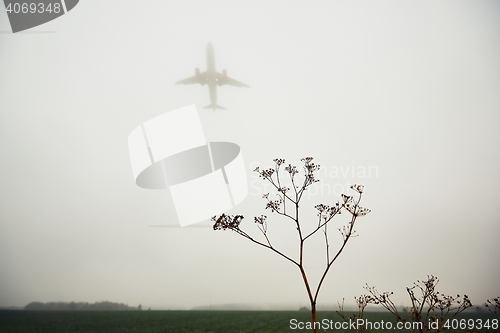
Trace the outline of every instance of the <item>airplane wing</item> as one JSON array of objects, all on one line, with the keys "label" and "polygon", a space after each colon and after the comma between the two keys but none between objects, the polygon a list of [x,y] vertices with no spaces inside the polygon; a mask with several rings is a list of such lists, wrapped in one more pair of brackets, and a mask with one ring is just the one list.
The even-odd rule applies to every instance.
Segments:
[{"label": "airplane wing", "polygon": [[176,82],[176,84],[194,84],[198,83],[201,84],[205,84],[206,78],[206,72],[202,72],[204,73],[200,73],[192,77],[182,80]]},{"label": "airplane wing", "polygon": [[217,72],[216,74],[217,80],[219,85],[230,85],[240,87],[248,87],[250,86],[246,84],[238,81],[227,76],[226,72],[224,70],[224,73],[221,73]]}]

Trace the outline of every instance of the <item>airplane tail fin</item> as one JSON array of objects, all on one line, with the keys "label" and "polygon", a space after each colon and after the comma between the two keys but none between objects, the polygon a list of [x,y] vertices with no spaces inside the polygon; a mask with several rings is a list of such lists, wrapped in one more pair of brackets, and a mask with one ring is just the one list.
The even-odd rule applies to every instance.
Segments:
[{"label": "airplane tail fin", "polygon": [[215,104],[211,104],[209,105],[208,105],[202,108],[205,109],[214,109],[212,110],[219,109],[225,110],[227,109],[219,105]]}]

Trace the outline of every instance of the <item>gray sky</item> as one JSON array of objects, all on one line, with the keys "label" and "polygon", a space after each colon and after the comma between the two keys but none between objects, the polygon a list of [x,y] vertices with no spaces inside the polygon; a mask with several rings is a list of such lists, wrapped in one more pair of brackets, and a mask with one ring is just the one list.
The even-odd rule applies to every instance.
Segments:
[{"label": "gray sky", "polygon": [[[0,33],[0,306],[23,306],[32,301],[115,301],[144,307],[182,309],[212,303],[307,304],[306,292],[297,269],[277,256],[230,232],[215,232],[210,229],[152,228],[148,226],[178,223],[169,192],[139,189],[134,183],[128,153],[127,140],[129,133],[143,122],[167,111],[196,103],[207,140],[234,142],[241,146],[248,172],[250,193],[245,201],[231,212],[246,215],[243,225],[246,230],[256,231],[252,216],[266,214],[261,195],[266,190],[251,171],[256,165],[267,166],[278,156],[298,165],[302,156],[313,156],[322,167],[319,183],[302,204],[302,219],[306,225],[316,222],[312,207],[319,203],[334,203],[349,184],[362,183],[367,187],[362,203],[373,212],[358,220],[358,233],[331,271],[318,302],[327,305],[362,294],[365,282],[393,292],[397,305],[406,302],[405,287],[431,273],[441,278],[440,292],[468,294],[476,305],[500,294],[498,186],[500,182],[500,3],[496,1],[272,1],[150,1],[85,0],[63,17],[20,34]],[[194,75],[194,68],[206,69],[205,49],[209,40],[214,45],[217,70],[228,69],[228,75],[247,84],[252,88],[220,87],[217,100],[227,111],[200,110],[210,102],[207,87],[174,85],[176,81]],[[284,252],[296,253],[292,226],[275,215],[269,221],[270,235]],[[316,282],[325,257],[316,243],[307,248],[311,278]],[[0,31],[10,31],[6,12],[0,9]],[[332,246],[340,242],[340,235],[332,233]],[[346,221],[344,214],[334,225],[340,226]]]}]

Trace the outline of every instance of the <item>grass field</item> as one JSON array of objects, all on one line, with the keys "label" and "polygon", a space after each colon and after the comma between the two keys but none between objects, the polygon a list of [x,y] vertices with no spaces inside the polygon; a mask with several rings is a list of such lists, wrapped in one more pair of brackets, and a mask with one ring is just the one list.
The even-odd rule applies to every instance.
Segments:
[{"label": "grass field", "polygon": [[[0,311],[0,333],[68,333],[72,332],[85,333],[158,333],[162,332],[181,333],[222,333],[309,332],[309,330],[290,329],[290,320],[294,318],[303,322],[310,321],[310,313],[295,311],[105,311],[101,312],[73,311],[5,311]],[[373,322],[378,321],[392,321],[393,317],[387,313],[369,312],[363,317]],[[487,314],[469,313],[464,315],[460,318],[485,320],[500,317]],[[341,322],[340,317],[334,312],[319,312],[318,321],[326,318],[335,322]],[[355,332],[355,330],[341,330],[329,329],[325,332]],[[373,329],[368,332],[399,332],[396,330],[377,330]],[[489,329],[480,332],[500,332],[500,328],[495,330]]]}]

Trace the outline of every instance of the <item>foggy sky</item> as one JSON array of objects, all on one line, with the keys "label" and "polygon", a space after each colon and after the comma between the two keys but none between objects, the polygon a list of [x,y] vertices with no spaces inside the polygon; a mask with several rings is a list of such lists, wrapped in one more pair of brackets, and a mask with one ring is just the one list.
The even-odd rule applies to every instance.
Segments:
[{"label": "foggy sky", "polygon": [[[405,287],[431,273],[440,277],[440,292],[468,294],[476,305],[500,294],[498,186],[500,182],[500,4],[496,1],[314,1],[176,1],[105,1],[85,0],[61,18],[22,33],[12,34],[4,9],[0,14],[0,73],[0,306],[23,306],[32,301],[110,301],[155,308],[184,309],[202,305],[232,303],[306,305],[308,299],[298,271],[291,263],[235,234],[203,228],[154,228],[150,225],[175,225],[177,217],[168,191],[143,190],[134,184],[126,141],[131,130],[159,114],[196,103],[207,141],[229,141],[240,145],[247,168],[250,193],[243,203],[229,212],[246,215],[241,227],[257,235],[252,216],[269,215],[270,236],[283,251],[296,255],[295,231],[288,222],[264,210],[264,184],[251,172],[257,166],[271,166],[273,158],[280,157],[299,166],[301,157],[312,156],[321,167],[318,183],[301,204],[301,218],[307,226],[316,223],[314,204],[333,204],[351,183],[366,185],[362,205],[373,211],[356,222],[359,237],[353,238],[329,274],[318,300],[319,304],[335,304],[343,298],[351,304],[354,296],[364,293],[363,284],[375,285],[382,291],[394,291],[396,304],[407,303]],[[209,102],[208,87],[175,85],[176,81],[192,76],[196,67],[206,70],[205,48],[209,41],[214,45],[217,70],[227,69],[229,77],[249,84],[251,88],[219,87],[217,102],[228,110],[201,110]],[[324,259],[320,240],[306,248],[309,271],[314,282],[318,279]],[[332,234],[332,246],[341,243],[340,235]],[[347,221],[344,214],[335,223],[335,229]]]}]

